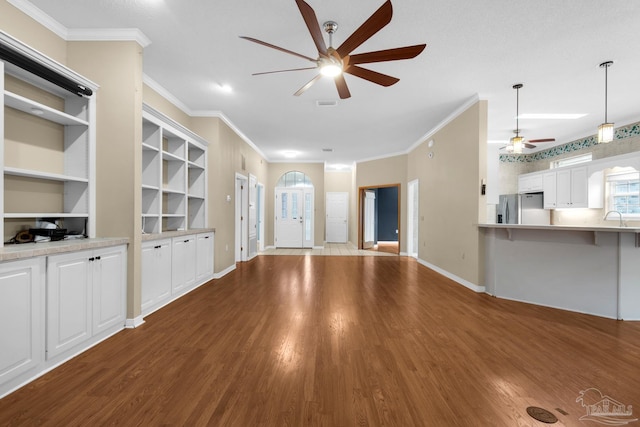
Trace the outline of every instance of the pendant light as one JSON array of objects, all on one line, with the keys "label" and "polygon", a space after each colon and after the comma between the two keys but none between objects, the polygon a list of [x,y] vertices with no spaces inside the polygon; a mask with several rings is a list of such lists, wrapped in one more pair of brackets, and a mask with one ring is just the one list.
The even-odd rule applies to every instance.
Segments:
[{"label": "pendant light", "polygon": [[614,137],[614,123],[608,123],[607,120],[608,82],[608,69],[613,63],[613,61],[607,61],[600,64],[600,67],[605,69],[605,106],[604,113],[605,111],[604,122],[598,128],[598,143],[607,143],[612,141]]},{"label": "pendant light", "polygon": [[524,138],[519,135],[519,91],[523,86],[523,84],[515,84],[512,89],[516,89],[517,96],[516,109],[516,128],[515,130],[516,136],[510,139],[510,146],[511,150],[507,150],[517,154],[521,154],[523,149],[524,142]]}]

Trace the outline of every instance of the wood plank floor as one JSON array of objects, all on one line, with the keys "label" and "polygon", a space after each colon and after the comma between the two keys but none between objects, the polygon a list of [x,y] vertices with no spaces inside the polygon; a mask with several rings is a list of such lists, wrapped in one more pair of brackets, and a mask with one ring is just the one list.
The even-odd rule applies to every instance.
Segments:
[{"label": "wood plank floor", "polygon": [[550,410],[561,420],[556,425],[598,425],[578,420],[587,412],[576,399],[581,391],[592,387],[632,408],[640,416],[640,323],[622,322],[502,300],[467,290],[406,257],[259,256],[223,278],[203,286],[146,318],[146,323],[137,329],[123,331],[0,401],[0,425],[87,426],[102,425],[151,426],[543,426],[526,414],[526,406],[539,406]]}]

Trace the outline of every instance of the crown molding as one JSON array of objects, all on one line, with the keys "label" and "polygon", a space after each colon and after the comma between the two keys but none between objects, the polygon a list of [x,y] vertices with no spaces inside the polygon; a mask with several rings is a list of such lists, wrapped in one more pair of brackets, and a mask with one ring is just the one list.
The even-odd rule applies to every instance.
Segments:
[{"label": "crown molding", "polygon": [[420,138],[406,150],[405,155],[416,149],[419,145],[428,140],[434,135],[441,130],[447,125],[454,120],[463,113],[478,102],[483,99],[480,94],[476,94],[465,102],[459,107],[451,113],[443,120],[428,132]]},{"label": "crown molding", "polygon": [[8,0],[6,1],[61,38],[66,41],[135,41],[143,47],[147,47],[151,42],[149,38],[137,28],[111,29],[69,29],[37,7],[27,0]]},{"label": "crown molding", "polygon": [[134,41],[144,48],[145,48],[151,44],[151,40],[140,30],[136,28],[114,28],[112,29],[71,29],[67,30],[68,35],[66,39],[68,41]]},{"label": "crown molding", "polygon": [[8,0],[6,1],[57,35],[61,38],[67,41],[68,33],[68,29],[63,25],[27,0]]},{"label": "crown molding", "polygon": [[241,138],[245,142],[261,156],[267,161],[270,162],[272,161],[263,153],[261,149],[254,144],[226,115],[220,111],[200,110],[196,111],[192,110],[170,92],[154,80],[147,75],[143,73],[143,83],[144,83],[186,114],[191,117],[210,117],[219,118]]}]

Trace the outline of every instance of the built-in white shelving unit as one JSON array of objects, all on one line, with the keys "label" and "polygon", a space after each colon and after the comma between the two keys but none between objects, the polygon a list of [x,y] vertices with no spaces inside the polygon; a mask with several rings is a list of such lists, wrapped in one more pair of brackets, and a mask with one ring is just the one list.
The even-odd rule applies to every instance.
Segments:
[{"label": "built-in white shelving unit", "polygon": [[207,172],[206,165],[207,141],[148,105],[143,105],[142,174],[142,229],[144,233],[155,234],[170,231],[206,228],[206,198]]},{"label": "built-in white shelving unit", "polygon": [[[95,96],[79,96],[8,62],[0,61],[0,91],[3,95],[3,101],[0,105],[0,143],[2,151],[0,162],[4,172],[0,178],[3,195],[0,202],[0,211],[4,238],[0,245],[21,229],[36,227],[38,219],[56,220],[61,227],[83,232],[90,237],[95,237]],[[0,32],[0,42],[52,71],[95,91],[98,85],[42,55],[4,33]]]}]

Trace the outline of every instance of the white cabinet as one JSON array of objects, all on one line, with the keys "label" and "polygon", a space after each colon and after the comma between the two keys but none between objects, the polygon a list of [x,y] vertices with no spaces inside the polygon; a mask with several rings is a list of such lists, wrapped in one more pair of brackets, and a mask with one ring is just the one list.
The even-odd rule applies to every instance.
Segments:
[{"label": "white cabinet", "polygon": [[543,174],[543,191],[544,209],[555,209],[557,206],[557,193],[556,172],[547,172]]},{"label": "white cabinet", "polygon": [[124,325],[126,299],[125,295],[126,281],[126,246],[117,246],[110,248],[74,252],[58,255],[52,255],[47,258],[47,325],[46,358],[49,359],[68,350],[115,325]]},{"label": "white cabinet", "polygon": [[44,257],[25,260],[0,263],[0,397],[6,389],[2,386],[12,387],[10,381],[38,367],[44,360],[44,285],[45,261]]},{"label": "white cabinet", "polygon": [[145,242],[142,246],[142,295],[141,308],[143,314],[147,314],[157,308],[170,299],[171,295],[172,266],[171,259],[171,239],[164,239]]},{"label": "white cabinet", "polygon": [[93,251],[94,260],[92,265],[93,269],[92,275],[93,287],[93,325],[92,334],[95,335],[105,331],[116,325],[124,325],[126,317],[126,267],[127,263],[125,246],[117,246]]},{"label": "white cabinet", "polygon": [[206,217],[207,172],[206,163],[208,142],[147,105],[143,105],[142,175],[142,229],[144,233],[153,234],[170,231],[202,228],[206,227]]},{"label": "white cabinet", "polygon": [[213,278],[214,268],[214,232],[209,232],[199,233],[147,241],[142,244],[142,300],[141,309],[144,317],[166,304],[180,297],[195,287],[203,284]]},{"label": "white cabinet", "polygon": [[197,282],[210,280],[213,276],[214,270],[214,233],[202,233],[197,235],[197,247],[196,280]]},{"label": "white cabinet", "polygon": [[[0,144],[3,148],[4,157],[0,156],[0,165],[3,169],[0,179],[3,196],[0,205],[0,219],[4,236],[0,244],[14,236],[20,230],[36,226],[36,221],[41,218],[54,218],[61,227],[94,237],[95,187],[95,96],[79,96],[45,81],[19,68],[0,61],[0,91],[3,101],[0,105],[0,132]],[[98,86],[59,65],[58,73],[72,75],[73,79],[95,91]],[[36,62],[44,63],[41,54],[33,52],[28,47],[22,46],[28,57],[31,53]],[[0,44],[21,45],[18,41],[5,39],[0,33]],[[46,69],[53,63],[47,62]]]},{"label": "white cabinet", "polygon": [[196,276],[196,254],[197,248],[195,235],[190,235],[173,238],[172,246],[172,293],[177,294],[181,293],[195,284]]},{"label": "white cabinet", "polygon": [[557,171],[556,176],[556,186],[557,208],[584,208],[588,207],[588,186],[587,171],[586,167],[577,167],[568,169]]},{"label": "white cabinet", "polygon": [[532,173],[528,174],[523,174],[518,177],[518,193],[527,193],[543,191],[543,177],[541,173]]},{"label": "white cabinet", "polygon": [[92,295],[90,265],[91,251],[84,251],[48,257],[47,276],[47,359],[61,353],[90,338],[92,325],[91,310],[91,299]]}]

